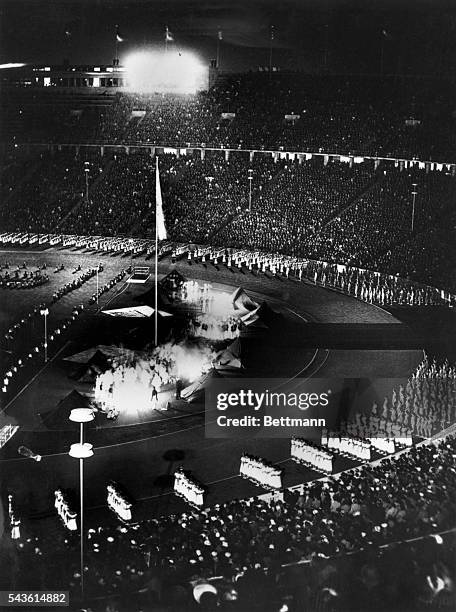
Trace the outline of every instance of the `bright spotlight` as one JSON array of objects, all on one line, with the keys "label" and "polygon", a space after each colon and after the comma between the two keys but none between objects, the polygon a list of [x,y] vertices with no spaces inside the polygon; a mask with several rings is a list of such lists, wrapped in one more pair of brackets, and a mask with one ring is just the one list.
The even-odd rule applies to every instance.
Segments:
[{"label": "bright spotlight", "polygon": [[128,56],[125,62],[125,68],[129,90],[136,93],[159,93],[192,94],[207,88],[207,69],[194,53],[187,51],[148,50],[135,52]]},{"label": "bright spotlight", "polygon": [[15,68],[23,67],[27,64],[23,63],[15,63],[9,62],[11,63],[6,63],[0,64],[0,69],[4,69]]}]

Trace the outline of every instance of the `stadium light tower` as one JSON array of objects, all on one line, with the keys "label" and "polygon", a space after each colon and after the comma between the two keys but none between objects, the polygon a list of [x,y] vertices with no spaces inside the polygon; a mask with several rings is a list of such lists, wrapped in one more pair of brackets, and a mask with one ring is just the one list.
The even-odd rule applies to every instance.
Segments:
[{"label": "stadium light tower", "polygon": [[412,187],[412,213],[411,224],[411,228],[412,234],[414,230],[415,214],[415,207],[417,192],[417,184],[413,182]]},{"label": "stadium light tower", "polygon": [[253,173],[253,169],[249,169],[248,171],[249,191],[249,212],[251,212],[252,198],[252,187]]},{"label": "stadium light tower", "polygon": [[81,597],[83,600],[84,594],[84,512],[83,514],[84,504],[83,486],[84,480],[84,460],[93,456],[93,446],[88,443],[84,443],[84,432],[83,428],[85,423],[91,422],[94,418],[94,414],[92,410],[88,408],[78,408],[71,410],[69,420],[80,424],[80,439],[79,443],[72,444],[69,453],[71,457],[79,459],[79,477],[80,507],[80,564],[81,586]]}]

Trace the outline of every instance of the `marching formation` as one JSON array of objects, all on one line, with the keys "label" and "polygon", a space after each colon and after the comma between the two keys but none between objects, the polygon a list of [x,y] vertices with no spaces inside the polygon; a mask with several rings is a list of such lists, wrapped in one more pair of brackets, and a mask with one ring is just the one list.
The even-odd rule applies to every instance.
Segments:
[{"label": "marching formation", "polygon": [[203,486],[190,476],[180,467],[174,474],[174,492],[178,495],[182,497],[191,504],[197,507],[202,507],[204,503],[204,498],[205,490]]},{"label": "marching formation", "polygon": [[132,516],[131,510],[132,504],[125,497],[117,488],[115,483],[113,482],[107,485],[107,503],[109,508],[122,520],[127,522],[131,520]]},{"label": "marching formation", "polygon": [[311,468],[324,473],[331,474],[333,471],[333,466],[334,456],[330,453],[318,447],[303,439],[295,438],[295,437],[291,439],[291,458]]},{"label": "marching formation", "polygon": [[355,458],[361,461],[371,461],[371,447],[370,442],[365,439],[348,437],[345,432],[339,431],[331,431],[323,430],[321,440],[321,445],[327,448],[329,451]]},{"label": "marching formation", "polygon": [[246,454],[241,455],[240,468],[240,475],[267,489],[282,489],[282,470],[273,466],[263,459]]},{"label": "marching formation", "polygon": [[55,501],[54,506],[64,525],[69,531],[77,531],[77,513],[72,511],[70,507],[69,503],[61,489],[56,489],[54,495],[55,493]]}]

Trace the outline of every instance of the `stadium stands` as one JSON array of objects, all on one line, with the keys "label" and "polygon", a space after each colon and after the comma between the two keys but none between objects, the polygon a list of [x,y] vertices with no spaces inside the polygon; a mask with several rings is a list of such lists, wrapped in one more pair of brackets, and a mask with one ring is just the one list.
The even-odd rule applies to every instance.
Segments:
[{"label": "stadium stands", "polygon": [[[402,170],[384,162],[376,168],[371,160],[354,164],[317,157],[300,163],[257,153],[251,161],[247,153],[234,151],[226,161],[223,151],[206,151],[204,158],[198,153],[177,156],[169,153],[160,156],[167,228],[170,239],[233,247],[246,247],[344,264],[401,276],[450,290],[455,286],[450,264],[455,247],[452,238],[455,216],[452,206],[456,191],[455,178],[447,171],[428,171],[412,168]],[[151,237],[154,231],[154,160],[147,150],[125,152],[120,149],[108,150],[102,158],[96,149],[84,148],[76,158],[73,149],[51,152],[44,152],[26,157],[23,152],[10,156],[2,174],[3,205],[0,214],[3,230],[12,231],[45,232],[59,230],[66,234]],[[250,168],[252,172],[252,213],[248,213]],[[405,248],[410,257],[402,256]]]},{"label": "stadium stands", "polygon": [[[452,106],[453,84],[431,79],[330,76],[278,73],[271,79],[263,73],[229,76],[209,91],[193,96],[168,97],[125,94],[89,96],[55,95],[55,100],[48,94],[35,93],[31,104],[31,92],[17,93],[6,97],[2,104],[5,118],[3,140],[18,142],[74,142],[147,143],[174,146],[200,145],[252,149],[278,149],[301,151],[325,150],[332,153],[373,155],[448,161],[454,160],[454,147]],[[221,113],[233,113],[235,118],[223,118]],[[145,115],[135,117],[133,111],[145,111]],[[295,120],[286,120],[284,115],[297,116]]]}]

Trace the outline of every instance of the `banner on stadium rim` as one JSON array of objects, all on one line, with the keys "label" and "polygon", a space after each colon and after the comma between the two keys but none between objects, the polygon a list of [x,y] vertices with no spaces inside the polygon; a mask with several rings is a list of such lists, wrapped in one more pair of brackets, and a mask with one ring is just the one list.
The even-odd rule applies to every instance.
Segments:
[{"label": "banner on stadium rim", "polygon": [[284,116],[285,120],[290,121],[295,121],[299,120],[301,116],[298,114],[285,114]]},{"label": "banner on stadium rim", "polygon": [[236,113],[230,112],[222,112],[221,114],[221,118],[224,119],[232,120],[233,119],[236,117]]}]

